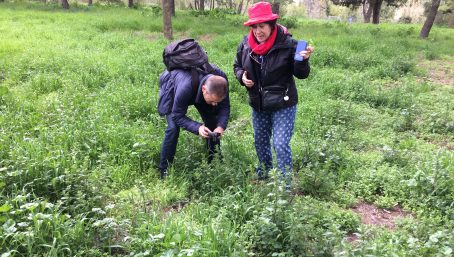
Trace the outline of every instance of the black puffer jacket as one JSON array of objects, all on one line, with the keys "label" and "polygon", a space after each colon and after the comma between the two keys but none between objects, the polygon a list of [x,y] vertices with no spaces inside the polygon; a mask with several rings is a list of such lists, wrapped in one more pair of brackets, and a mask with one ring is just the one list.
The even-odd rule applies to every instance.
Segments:
[{"label": "black puffer jacket", "polygon": [[244,71],[247,71],[248,79],[254,80],[254,87],[247,88],[249,95],[249,104],[257,111],[261,111],[262,108],[259,91],[260,87],[265,88],[268,86],[279,85],[288,88],[288,92],[289,100],[285,102],[284,108],[296,105],[298,101],[298,96],[293,75],[299,79],[303,79],[307,78],[310,72],[310,67],[308,59],[301,61],[295,61],[293,59],[296,48],[297,41],[292,38],[290,34],[285,34],[280,26],[276,26],[278,30],[276,40],[274,44],[267,54],[263,56],[263,61],[262,66],[251,58],[251,49],[248,43],[247,36],[244,37],[243,41],[239,44],[234,65],[234,71],[237,79],[243,86],[242,77]]}]

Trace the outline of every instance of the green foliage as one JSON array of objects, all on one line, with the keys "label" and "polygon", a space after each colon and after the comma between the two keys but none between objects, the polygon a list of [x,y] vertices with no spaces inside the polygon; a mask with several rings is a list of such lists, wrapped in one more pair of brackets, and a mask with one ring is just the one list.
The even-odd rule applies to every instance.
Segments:
[{"label": "green foliage", "polygon": [[288,29],[297,28],[298,24],[298,21],[296,17],[290,16],[288,17],[283,17],[279,19],[279,23],[286,27]]},{"label": "green foliage", "polygon": [[283,192],[283,187],[276,180],[267,184],[269,192],[266,197],[261,200],[265,202],[261,210],[254,211],[254,216],[245,224],[245,235],[248,239],[247,244],[249,250],[249,254],[256,256],[296,256],[305,255],[320,256],[331,255],[335,245],[339,244],[342,239],[342,231],[346,232],[355,230],[359,223],[359,217],[348,211],[342,210],[334,205],[330,205],[313,199],[308,197],[297,199],[292,198]]},{"label": "green foliage", "polygon": [[202,16],[206,16],[216,18],[224,19],[229,15],[235,15],[236,13],[236,11],[231,9],[224,9],[216,8],[212,10],[206,10],[200,11],[202,10],[191,10],[189,13],[194,16],[197,17]]}]

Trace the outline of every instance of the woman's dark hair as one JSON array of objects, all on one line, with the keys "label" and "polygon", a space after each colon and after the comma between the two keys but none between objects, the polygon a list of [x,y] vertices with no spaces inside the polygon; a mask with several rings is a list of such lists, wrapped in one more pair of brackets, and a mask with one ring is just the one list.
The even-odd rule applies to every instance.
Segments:
[{"label": "woman's dark hair", "polygon": [[277,18],[276,20],[266,21],[265,23],[269,24],[271,28],[274,28],[277,22]]}]

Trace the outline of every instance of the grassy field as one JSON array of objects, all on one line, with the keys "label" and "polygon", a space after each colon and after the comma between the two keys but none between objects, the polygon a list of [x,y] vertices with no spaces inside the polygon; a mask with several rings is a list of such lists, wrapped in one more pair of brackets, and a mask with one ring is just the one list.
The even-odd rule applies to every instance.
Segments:
[{"label": "grassy field", "polygon": [[[310,40],[317,48],[311,59],[311,77],[297,83],[300,96],[294,137],[292,141],[294,164],[294,193],[284,193],[275,177],[266,183],[253,183],[253,172],[256,161],[247,95],[234,77],[232,67],[237,45],[247,31],[242,25],[244,18],[217,12],[200,15],[179,11],[173,22],[175,38],[194,37],[204,46],[210,57],[230,77],[232,113],[228,129],[222,142],[223,161],[207,165],[203,140],[186,132],[181,133],[175,162],[168,179],[160,182],[156,168],[166,121],[157,114],[158,76],[163,70],[162,49],[168,42],[161,35],[162,17],[157,9],[147,8],[130,9],[114,7],[73,7],[68,12],[51,5],[0,3],[0,252],[3,256],[333,256],[453,256],[454,247],[454,30],[434,27],[428,40],[417,40],[420,25],[383,24],[377,25],[301,20],[290,30],[294,38]],[[389,212],[399,210],[406,214],[396,220],[391,228],[364,224],[356,209],[359,204],[372,204]],[[190,109],[190,115],[198,119],[196,109]]]}]

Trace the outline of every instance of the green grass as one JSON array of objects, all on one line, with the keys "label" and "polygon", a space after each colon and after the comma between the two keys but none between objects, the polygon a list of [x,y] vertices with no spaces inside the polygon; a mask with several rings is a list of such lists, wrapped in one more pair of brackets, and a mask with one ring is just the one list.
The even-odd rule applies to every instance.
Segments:
[{"label": "green grass", "polygon": [[[312,73],[308,79],[297,82],[300,97],[294,136],[292,140],[295,195],[285,193],[275,176],[266,183],[252,183],[256,161],[247,95],[235,78],[232,67],[237,45],[248,30],[241,25],[244,18],[216,11],[203,14],[179,11],[173,22],[175,38],[196,37],[209,54],[210,59],[226,72],[230,82],[232,113],[228,129],[222,143],[223,160],[207,165],[204,141],[186,132],[181,133],[175,162],[166,181],[159,181],[156,167],[166,121],[157,115],[158,76],[163,70],[162,49],[168,42],[161,35],[162,17],[157,9],[145,8],[132,9],[101,6],[74,6],[66,12],[55,5],[0,3],[0,252],[8,256],[340,256],[451,256],[454,249],[454,91],[450,80],[431,80],[431,71],[446,70],[452,79],[453,70],[449,68],[454,58],[452,29],[434,27],[428,40],[418,40],[419,25],[387,24],[379,25],[300,20],[297,27],[289,29],[295,38],[313,41],[317,50],[311,58]],[[395,230],[365,226],[350,208],[360,201],[365,201],[384,208],[399,206],[412,213],[411,217],[398,221]],[[345,237],[356,232],[360,240],[350,244]],[[191,108],[189,114],[198,120],[197,112]]]}]

